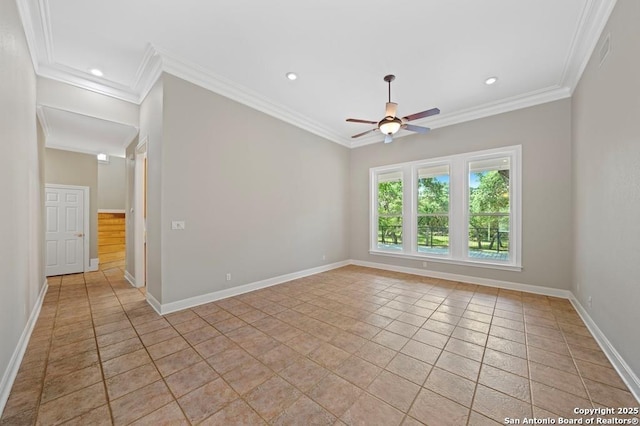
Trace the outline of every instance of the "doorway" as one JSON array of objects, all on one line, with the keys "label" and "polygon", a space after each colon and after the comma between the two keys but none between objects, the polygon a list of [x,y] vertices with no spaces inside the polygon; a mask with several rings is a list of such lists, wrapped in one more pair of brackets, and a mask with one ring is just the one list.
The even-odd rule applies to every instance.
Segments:
[{"label": "doorway", "polygon": [[86,272],[89,268],[89,243],[90,239],[89,222],[89,187],[51,184],[45,184],[45,275],[50,276]]},{"label": "doorway", "polygon": [[147,256],[146,235],[147,203],[147,140],[146,138],[137,146],[135,157],[134,186],[134,208],[135,230],[134,245],[135,281],[136,287],[146,287]]}]

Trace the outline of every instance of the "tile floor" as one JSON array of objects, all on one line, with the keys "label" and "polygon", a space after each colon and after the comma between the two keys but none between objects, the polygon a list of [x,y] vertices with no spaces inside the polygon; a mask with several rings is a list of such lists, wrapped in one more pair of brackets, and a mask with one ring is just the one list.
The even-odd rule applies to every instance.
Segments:
[{"label": "tile floor", "polygon": [[49,279],[49,290],[0,423],[4,425],[58,424],[89,425],[169,425],[190,424],[215,425],[301,424],[427,425],[503,425],[506,419],[575,417],[573,407],[634,407],[638,405],[567,300],[351,266],[160,317],[145,301],[144,294],[124,281],[122,268]]}]

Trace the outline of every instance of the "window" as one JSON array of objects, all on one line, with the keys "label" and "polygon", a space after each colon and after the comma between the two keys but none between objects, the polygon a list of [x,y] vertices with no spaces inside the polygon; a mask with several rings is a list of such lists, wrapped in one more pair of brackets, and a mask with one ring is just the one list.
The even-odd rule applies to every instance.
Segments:
[{"label": "window", "polygon": [[468,256],[472,258],[509,261],[509,253],[510,205],[509,174],[509,157],[494,158],[469,162],[469,191],[468,195],[469,217],[469,233]]},{"label": "window", "polygon": [[399,171],[385,172],[377,175],[377,243],[377,248],[395,251],[402,250],[403,218],[403,190],[402,173]]},{"label": "window", "polygon": [[442,262],[512,270],[521,270],[520,247],[520,168],[521,146],[503,148],[375,168],[370,169],[371,195],[371,236],[370,253],[376,254]]}]

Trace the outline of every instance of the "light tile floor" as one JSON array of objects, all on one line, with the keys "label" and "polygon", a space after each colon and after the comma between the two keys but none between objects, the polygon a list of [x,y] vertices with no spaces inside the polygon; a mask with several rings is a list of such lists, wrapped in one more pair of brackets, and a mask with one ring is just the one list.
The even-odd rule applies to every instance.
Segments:
[{"label": "light tile floor", "polygon": [[503,425],[506,419],[575,417],[574,408],[639,406],[567,300],[351,266],[160,317],[145,301],[144,294],[124,281],[122,268],[91,273],[50,278],[46,298],[0,424],[147,425],[201,424],[206,425],[310,424],[419,425]]}]

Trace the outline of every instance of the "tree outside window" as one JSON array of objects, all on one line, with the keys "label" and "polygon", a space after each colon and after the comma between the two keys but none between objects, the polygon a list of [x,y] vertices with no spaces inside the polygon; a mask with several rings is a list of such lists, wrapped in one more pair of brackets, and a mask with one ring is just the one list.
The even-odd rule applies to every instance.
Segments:
[{"label": "tree outside window", "polygon": [[381,248],[402,250],[403,210],[403,184],[400,172],[393,172],[379,175],[378,182],[378,247]]}]

